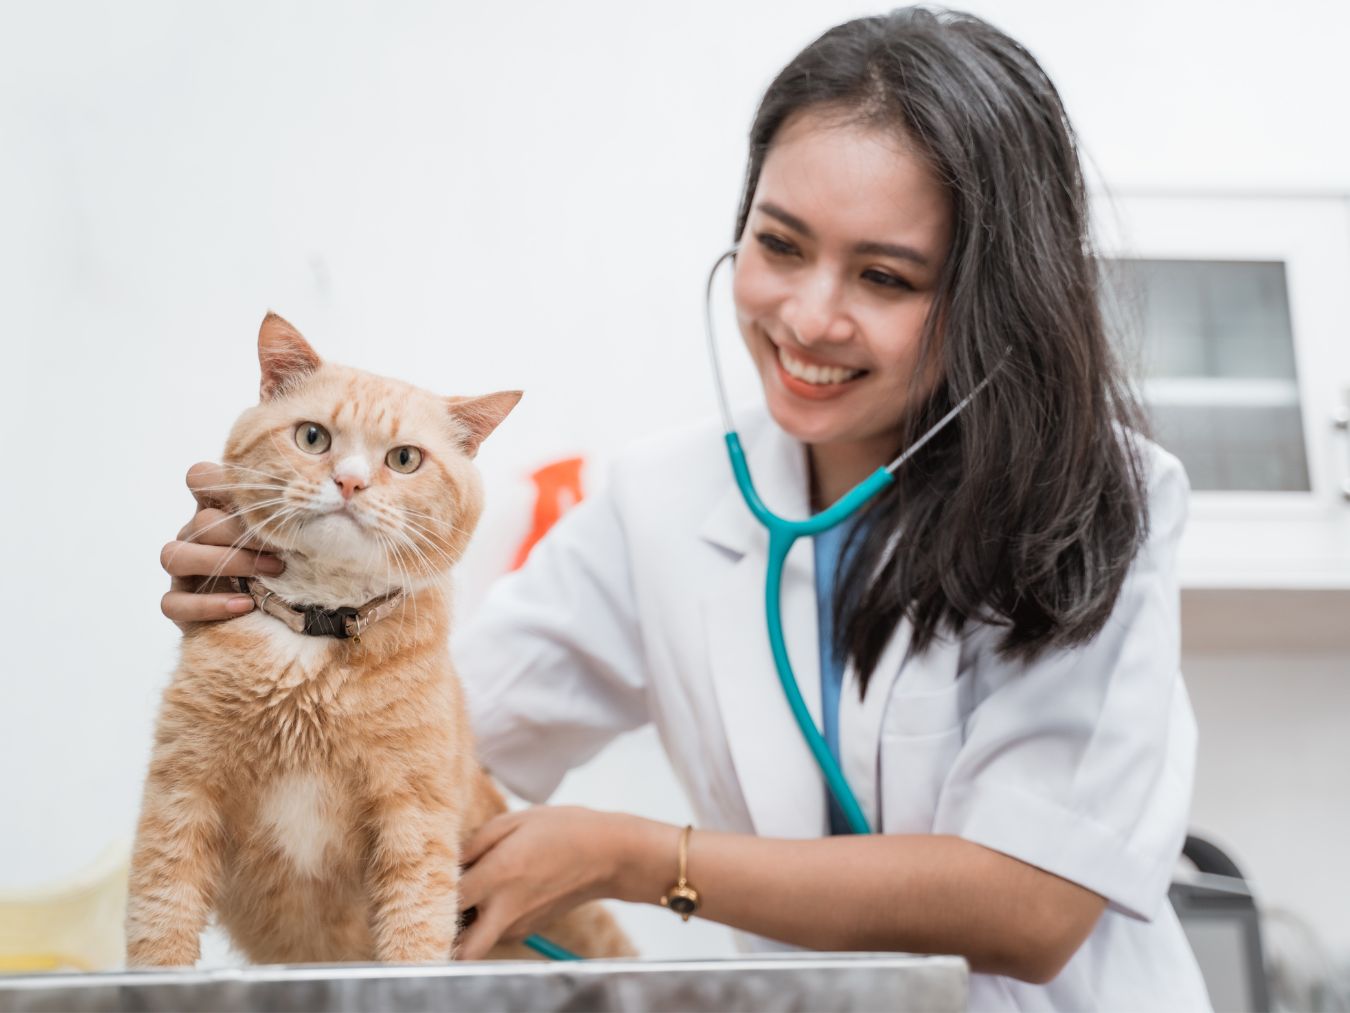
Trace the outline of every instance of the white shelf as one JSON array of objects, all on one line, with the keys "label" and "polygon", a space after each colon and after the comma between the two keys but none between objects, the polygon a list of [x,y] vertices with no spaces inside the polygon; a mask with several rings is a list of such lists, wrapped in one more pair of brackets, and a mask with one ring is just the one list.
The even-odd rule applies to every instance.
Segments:
[{"label": "white shelf", "polygon": [[1142,383],[1142,392],[1149,405],[1171,407],[1176,406],[1255,407],[1297,407],[1300,403],[1300,393],[1297,381],[1281,379],[1250,379],[1197,377],[1175,378],[1151,378]]}]

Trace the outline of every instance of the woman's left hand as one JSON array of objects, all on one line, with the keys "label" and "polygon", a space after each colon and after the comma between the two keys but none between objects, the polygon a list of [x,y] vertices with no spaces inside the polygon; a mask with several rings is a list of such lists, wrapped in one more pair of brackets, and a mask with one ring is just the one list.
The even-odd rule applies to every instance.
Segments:
[{"label": "woman's left hand", "polygon": [[461,860],[465,868],[460,881],[460,911],[476,908],[476,918],[460,934],[455,957],[466,960],[483,959],[498,941],[519,942],[562,913],[586,901],[610,895],[622,861],[625,816],[576,807],[540,806],[526,810],[498,815],[480,827],[465,847]]}]

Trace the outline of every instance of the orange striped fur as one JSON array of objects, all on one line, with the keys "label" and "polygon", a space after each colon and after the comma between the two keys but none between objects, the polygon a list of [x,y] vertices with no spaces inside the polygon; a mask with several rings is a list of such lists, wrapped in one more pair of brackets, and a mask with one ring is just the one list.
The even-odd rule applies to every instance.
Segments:
[{"label": "orange striped fur", "polygon": [[[299,635],[259,610],[233,621],[198,625],[184,634],[180,662],[163,698],[133,856],[127,926],[129,965],[192,965],[199,957],[199,934],[213,911],[240,951],[254,962],[441,961],[451,958],[457,917],[458,858],[461,841],[506,805],[476,762],[463,697],[449,657],[450,569],[463,552],[484,506],[481,484],[471,459],[481,442],[519,400],[516,391],[472,399],[442,398],[410,385],[321,361],[291,325],[270,313],[259,334],[262,401],[240,416],[223,454],[231,481],[217,495],[287,562],[287,573],[261,583],[295,604],[358,605],[399,587],[409,595],[403,608],[361,634],[360,642]],[[605,909],[590,903],[547,929],[555,941],[587,956],[632,954],[633,949]],[[315,504],[332,499],[334,467],[353,456],[367,460],[369,483],[351,496],[361,515],[317,514]],[[300,422],[319,422],[332,437],[326,454],[307,453],[296,441]],[[386,452],[403,444],[421,448],[423,462],[411,475],[383,466]],[[495,956],[528,956],[518,944],[500,946]]]}]

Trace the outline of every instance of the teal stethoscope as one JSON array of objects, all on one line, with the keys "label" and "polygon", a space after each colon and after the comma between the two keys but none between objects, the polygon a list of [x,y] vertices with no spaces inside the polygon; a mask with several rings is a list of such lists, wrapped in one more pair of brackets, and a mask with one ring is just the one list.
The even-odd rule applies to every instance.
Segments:
[{"label": "teal stethoscope", "polygon": [[[719,268],[738,253],[735,245],[718,257],[709,272],[705,298],[705,329],[725,435],[724,439],[735,480],[749,510],[767,530],[769,538],[765,591],[766,626],[777,675],[795,719],[853,833],[866,835],[872,831],[859,803],[807,709],[791,667],[785,643],[781,614],[781,587],[784,564],[793,545],[800,537],[810,537],[832,528],[856,514],[881,491],[894,483],[896,471],[964,409],[993,377],[993,371],[925,433],[889,464],[876,470],[826,510],[799,522],[782,518],[767,507],[755,489],[729,407],[717,352],[712,310],[713,286]],[[579,959],[574,955],[537,935],[525,939],[526,945],[552,959]]]},{"label": "teal stethoscope", "polygon": [[860,835],[872,832],[863,811],[806,706],[791,667],[785,643],[781,613],[781,588],[784,563],[793,545],[802,536],[812,537],[844,522],[895,481],[895,472],[966,407],[993,377],[993,371],[927,431],[885,467],[877,469],[826,510],[800,521],[784,519],[768,508],[755,490],[742,446],[729,409],[717,351],[712,313],[713,286],[719,268],[738,253],[735,245],[718,257],[709,272],[705,300],[705,327],[724,430],[724,439],[735,481],[751,513],[766,527],[769,539],[765,591],[765,607],[768,636],[777,675],[796,722],[852,832]]}]

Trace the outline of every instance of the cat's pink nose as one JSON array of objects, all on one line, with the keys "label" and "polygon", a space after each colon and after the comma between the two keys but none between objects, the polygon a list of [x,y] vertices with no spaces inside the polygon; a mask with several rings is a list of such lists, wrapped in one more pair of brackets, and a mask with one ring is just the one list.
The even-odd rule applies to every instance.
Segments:
[{"label": "cat's pink nose", "polygon": [[365,478],[350,474],[336,474],[333,481],[339,486],[344,501],[349,501],[354,493],[359,490],[368,487]]}]

